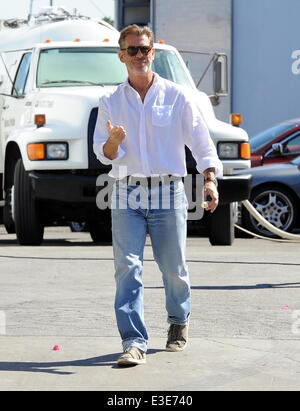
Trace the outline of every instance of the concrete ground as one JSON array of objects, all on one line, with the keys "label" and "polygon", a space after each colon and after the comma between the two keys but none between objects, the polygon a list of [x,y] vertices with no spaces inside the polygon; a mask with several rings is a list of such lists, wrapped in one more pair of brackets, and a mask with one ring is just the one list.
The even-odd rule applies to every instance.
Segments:
[{"label": "concrete ground", "polygon": [[[145,316],[150,338],[146,365],[128,368],[118,368],[115,361],[122,350],[113,312],[114,280],[112,245],[93,245],[88,233],[73,233],[67,228],[50,228],[46,230],[45,241],[40,247],[22,247],[17,244],[14,236],[5,234],[4,228],[0,227],[0,390],[58,391],[62,390],[133,391],[181,391],[300,390],[300,305],[299,301],[300,271],[299,244],[253,239],[236,239],[232,247],[212,247],[206,238],[188,237],[187,257],[190,271],[192,292],[192,309],[189,344],[185,352],[171,353],[164,351],[167,329],[164,296],[160,273],[153,259],[150,243],[146,245],[144,271],[145,297]],[[52,350],[56,344],[60,350]]]}]

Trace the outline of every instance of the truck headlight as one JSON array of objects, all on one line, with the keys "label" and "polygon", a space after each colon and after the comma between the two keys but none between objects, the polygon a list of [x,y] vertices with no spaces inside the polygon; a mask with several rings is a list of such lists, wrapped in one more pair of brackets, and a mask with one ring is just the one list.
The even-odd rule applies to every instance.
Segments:
[{"label": "truck headlight", "polygon": [[67,143],[47,143],[46,146],[46,158],[49,160],[64,160],[68,158],[68,147]]},{"label": "truck headlight", "polygon": [[29,160],[34,160],[32,161],[41,160],[67,160],[69,155],[68,150],[68,144],[60,142],[58,143],[47,143],[43,142],[41,143],[31,143],[27,145],[27,152]]},{"label": "truck headlight", "polygon": [[239,158],[239,143],[233,142],[219,142],[217,147],[218,155],[220,159],[234,159]]}]

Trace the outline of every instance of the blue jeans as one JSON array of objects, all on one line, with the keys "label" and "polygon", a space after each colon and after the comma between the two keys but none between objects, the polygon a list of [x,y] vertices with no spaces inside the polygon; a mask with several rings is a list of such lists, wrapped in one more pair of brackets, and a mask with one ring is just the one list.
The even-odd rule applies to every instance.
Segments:
[{"label": "blue jeans", "polygon": [[[187,202],[182,181],[176,181],[169,186],[169,192],[164,193],[164,186],[155,187],[150,189],[146,187],[129,186],[117,181],[114,186],[113,197],[115,202],[112,206],[112,228],[116,286],[115,307],[116,319],[124,350],[130,346],[135,346],[146,352],[148,337],[144,318],[142,274],[143,270],[143,254],[147,233],[150,236],[154,257],[162,273],[166,300],[166,307],[169,323],[183,325],[187,323],[190,312],[190,287],[188,270],[185,260],[187,222]],[[133,196],[138,189],[141,195]],[[168,205],[168,196],[170,200]]]}]

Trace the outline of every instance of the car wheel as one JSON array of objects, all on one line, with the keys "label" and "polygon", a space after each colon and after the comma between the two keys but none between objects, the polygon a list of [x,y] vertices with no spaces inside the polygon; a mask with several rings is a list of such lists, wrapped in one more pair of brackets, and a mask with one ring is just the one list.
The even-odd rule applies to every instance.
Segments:
[{"label": "car wheel", "polygon": [[[263,217],[266,220],[277,228],[284,231],[292,231],[298,218],[298,213],[296,201],[291,193],[283,187],[278,186],[265,186],[254,190],[251,194],[250,201],[255,208]],[[244,208],[243,213],[243,225],[251,231],[260,235],[271,237],[275,237],[275,235],[268,230],[250,214]]]}]

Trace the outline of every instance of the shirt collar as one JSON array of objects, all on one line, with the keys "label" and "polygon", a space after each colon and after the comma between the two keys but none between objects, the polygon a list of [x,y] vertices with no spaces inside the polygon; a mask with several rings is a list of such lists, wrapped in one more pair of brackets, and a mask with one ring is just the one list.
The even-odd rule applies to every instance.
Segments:
[{"label": "shirt collar", "polygon": [[[156,86],[162,79],[157,73],[153,72],[154,76],[153,82],[151,86],[151,87],[155,85]],[[132,87],[129,82],[128,77],[125,82],[121,84],[122,87],[127,88],[127,87],[131,89],[132,89]]]}]

